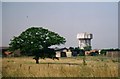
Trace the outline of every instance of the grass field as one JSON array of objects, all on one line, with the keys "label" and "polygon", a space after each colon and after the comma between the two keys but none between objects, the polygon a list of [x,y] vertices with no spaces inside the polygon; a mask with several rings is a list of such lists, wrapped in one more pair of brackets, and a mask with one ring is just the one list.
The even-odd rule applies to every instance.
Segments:
[{"label": "grass field", "polygon": [[83,64],[83,57],[69,58],[60,58],[60,60],[54,60],[46,58],[45,60],[41,59],[40,62],[40,64],[35,64],[35,60],[32,59],[32,57],[24,57],[8,58],[3,58],[1,62],[2,62],[2,76],[5,77],[118,77],[118,65],[119,63],[117,59],[109,58],[98,56],[93,57],[91,56],[86,56],[86,65]]}]

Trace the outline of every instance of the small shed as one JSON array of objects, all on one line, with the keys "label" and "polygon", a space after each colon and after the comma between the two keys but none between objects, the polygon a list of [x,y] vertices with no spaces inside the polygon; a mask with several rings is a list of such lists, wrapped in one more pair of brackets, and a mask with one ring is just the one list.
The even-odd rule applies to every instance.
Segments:
[{"label": "small shed", "polygon": [[66,54],[66,52],[59,52],[61,53],[61,57],[67,57]]},{"label": "small shed", "polygon": [[69,49],[66,53],[67,58],[68,57],[72,57],[72,53]]},{"label": "small shed", "polygon": [[61,57],[61,52],[57,51],[56,53],[56,57]]},{"label": "small shed", "polygon": [[56,51],[56,57],[66,57],[66,51],[69,49],[65,48],[61,48],[61,49],[54,50]]},{"label": "small shed", "polygon": [[72,53],[69,49],[65,48],[61,48],[61,49],[54,50],[56,51],[56,57],[72,57]]}]

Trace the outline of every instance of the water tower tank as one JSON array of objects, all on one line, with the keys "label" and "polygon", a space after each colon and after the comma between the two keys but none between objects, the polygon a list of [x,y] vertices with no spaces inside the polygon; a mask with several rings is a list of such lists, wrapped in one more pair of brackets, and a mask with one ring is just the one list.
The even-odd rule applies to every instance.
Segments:
[{"label": "water tower tank", "polygon": [[91,46],[91,40],[93,37],[94,36],[90,33],[85,32],[83,33],[79,33],[77,34],[77,38],[79,41],[79,47],[82,49],[84,49],[84,47],[89,46]]}]

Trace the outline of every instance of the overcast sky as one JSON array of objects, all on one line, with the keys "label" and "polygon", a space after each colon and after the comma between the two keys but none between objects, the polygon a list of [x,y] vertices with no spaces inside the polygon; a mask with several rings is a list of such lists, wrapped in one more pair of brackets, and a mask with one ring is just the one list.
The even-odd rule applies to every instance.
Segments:
[{"label": "overcast sky", "polygon": [[32,26],[40,26],[46,28],[47,28],[52,31],[56,32],[62,36],[66,38],[67,41],[65,45],[61,45],[61,47],[77,47],[78,45],[78,41],[76,37],[78,32],[79,33],[84,32],[88,32],[93,34],[92,45],[93,48],[117,48],[118,46],[118,3],[116,2],[30,2],[22,2],[24,3],[16,2],[3,2],[2,5],[2,46],[8,46],[9,43],[13,36],[17,36],[20,35],[21,32]]}]

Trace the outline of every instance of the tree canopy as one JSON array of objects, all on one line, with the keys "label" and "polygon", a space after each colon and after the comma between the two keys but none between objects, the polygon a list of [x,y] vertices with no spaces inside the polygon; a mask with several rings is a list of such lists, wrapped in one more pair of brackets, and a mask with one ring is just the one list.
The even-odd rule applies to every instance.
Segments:
[{"label": "tree canopy", "polygon": [[90,46],[85,46],[84,49],[85,51],[89,51],[93,48]]},{"label": "tree canopy", "polygon": [[16,37],[14,35],[14,37],[11,41],[9,45],[10,46],[10,50],[13,51],[19,49],[22,51],[20,52],[28,53],[32,52],[36,52],[40,50],[45,49],[53,45],[57,45],[64,44],[66,41],[64,37],[62,37],[58,34],[54,32],[47,30],[49,29],[45,29],[42,27],[33,27],[29,28],[21,33],[20,35]]}]

